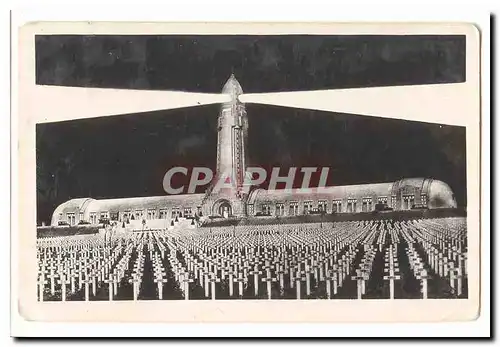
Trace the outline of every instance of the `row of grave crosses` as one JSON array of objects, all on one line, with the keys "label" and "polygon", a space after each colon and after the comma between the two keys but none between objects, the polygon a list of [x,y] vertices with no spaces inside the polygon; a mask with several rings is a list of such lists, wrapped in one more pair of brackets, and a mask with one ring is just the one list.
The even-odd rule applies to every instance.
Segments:
[{"label": "row of grave crosses", "polygon": [[[363,277],[358,276],[357,278],[352,278],[357,280],[361,284],[359,292],[362,292],[364,295],[364,281],[367,280],[366,273],[367,273],[369,277],[369,272],[373,261],[374,255],[373,249],[367,253],[365,255],[360,266],[360,271],[365,273]],[[262,272],[258,270],[256,265],[256,268],[249,274],[255,276],[254,283],[258,283],[258,275],[262,274]],[[273,282],[278,280],[270,277],[268,272],[266,277],[261,280],[268,283],[268,288],[272,281]],[[282,269],[281,267],[276,273],[280,274],[281,279],[280,282],[280,287],[284,287],[281,283],[283,283],[282,274]],[[304,275],[304,271],[298,273],[297,279],[300,281],[300,275]],[[391,256],[389,263],[393,263],[391,260],[394,259],[394,253],[391,253]],[[291,281],[291,286],[293,286],[293,272],[290,277]],[[320,274],[321,280],[325,280],[323,274]],[[258,288],[256,285],[255,290],[256,296],[258,292]],[[320,273],[322,273],[323,268],[320,268]],[[307,277],[304,278],[307,284]],[[394,278],[392,278],[391,283],[393,283]],[[331,274],[331,271],[328,271],[329,275]],[[388,275],[394,275],[392,272]],[[296,297],[300,297],[299,293]],[[299,290],[300,287],[296,288]],[[267,291],[270,293],[270,290]],[[307,287],[309,288],[309,284]],[[269,269],[266,270],[269,271]]]},{"label": "row of grave crosses", "polygon": [[[112,272],[109,270],[107,278],[102,282],[108,284],[108,292],[109,300],[112,301],[114,297],[118,294],[118,287],[125,275],[129,268],[130,259],[132,256],[133,247],[130,243],[123,252],[123,255],[117,263]],[[114,250],[115,258],[110,260],[111,265],[118,255],[118,251],[121,247]]]},{"label": "row of grave crosses", "polygon": [[[262,279],[263,282],[267,282],[268,286],[269,287],[272,281],[273,282],[278,280],[275,278],[270,277],[269,275]],[[249,274],[256,276],[257,276],[263,273],[257,269],[255,269]],[[366,275],[365,275],[360,282],[362,287],[361,291],[364,295],[364,280],[366,280]],[[212,278],[211,280],[213,286],[214,283],[218,281],[218,279],[216,279]],[[259,287],[255,286],[255,293],[257,296],[258,292],[258,288]],[[393,288],[393,280],[396,278],[388,278],[391,282]],[[397,242],[398,240],[397,235],[393,235],[393,237]],[[254,283],[258,283],[258,278],[254,278]],[[293,285],[293,276],[289,277],[292,279],[291,284],[292,287]],[[393,277],[394,273],[391,273],[387,276],[389,276]],[[391,259],[394,259],[394,253],[392,253]],[[281,268],[276,272],[282,272]],[[304,279],[307,284],[307,277]],[[232,285],[232,281],[230,281],[230,287]],[[232,295],[232,290],[230,290],[230,295]],[[366,265],[363,260],[363,265],[366,266]],[[370,240],[370,236],[366,239]],[[372,232],[371,235],[372,235],[376,234]],[[279,282],[281,283],[284,281],[282,280]],[[268,288],[268,293],[270,293],[270,291]],[[300,294],[296,296],[300,297]],[[213,271],[212,273],[212,277],[213,277]],[[321,276],[323,280],[323,276],[321,275]],[[390,296],[393,297],[393,294]],[[390,270],[389,268],[389,272],[391,272]],[[393,289],[391,292],[393,293]],[[373,252],[370,253],[373,254]],[[223,254],[226,255],[226,253]],[[299,276],[296,277],[299,278]],[[282,285],[279,286],[282,287]],[[299,275],[301,274],[300,272]]]},{"label": "row of grave crosses", "polygon": [[[301,284],[305,283],[307,296],[311,294],[311,276],[314,276],[316,286],[319,281],[326,281],[328,289],[332,280],[335,294],[338,284],[341,285],[345,278],[350,272],[351,265],[357,252],[357,248],[353,247],[351,242],[342,242],[342,246],[351,244],[350,248],[342,255],[341,259],[337,260],[340,248],[338,242],[327,254],[325,245],[316,244],[314,248],[307,246],[303,248],[293,247],[292,252],[284,246],[276,247],[271,250],[258,246],[253,249],[243,245],[238,248],[232,248],[230,252],[226,249],[206,247],[194,244],[192,239],[184,245],[184,261],[191,271],[194,267],[195,278],[199,280],[199,284],[205,289],[205,296],[209,297],[209,282],[212,288],[212,299],[215,298],[214,284],[228,277],[230,297],[234,294],[233,283],[238,283],[238,295],[243,296],[243,285],[247,285],[250,278],[253,278],[254,295],[259,296],[259,283],[265,283],[267,295],[270,300],[272,283],[279,283],[280,291],[283,292],[285,285],[284,275],[288,276],[290,283],[290,288],[296,288],[297,298],[301,298]],[[191,252],[197,248],[199,253]]]},{"label": "row of grave crosses", "polygon": [[357,299],[362,299],[362,295],[366,295],[366,283],[370,278],[372,268],[376,253],[376,252],[372,246],[365,243],[365,252],[361,261],[359,265],[358,269],[356,269],[356,275],[351,278],[357,282]]},{"label": "row of grave crosses", "polygon": [[426,229],[421,229],[409,228],[412,232],[413,236],[407,231],[401,232],[409,246],[406,251],[410,261],[410,265],[416,278],[422,280],[422,289],[423,297],[427,299],[427,280],[431,277],[428,270],[425,266],[425,263],[418,254],[414,247],[415,242],[420,244],[427,256],[427,262],[430,268],[438,276],[444,278],[448,278],[450,287],[454,293],[458,296],[462,295],[463,279],[463,273],[467,268],[465,263],[466,253],[461,253],[461,238],[460,231],[456,234],[446,233],[448,240],[444,241],[438,236],[430,234]]},{"label": "row of grave crosses", "polygon": [[[460,228],[455,228],[451,231],[447,229],[439,228],[432,222],[432,228],[426,228],[422,227],[414,231],[415,237],[422,246],[427,256],[427,261],[430,265],[430,269],[440,277],[444,278],[448,278],[451,289],[458,296],[462,295],[463,285],[463,278],[467,276],[467,253],[463,251],[466,246],[463,241],[465,231]],[[430,225],[425,221],[428,227]],[[437,229],[440,231],[436,232]]]},{"label": "row of grave crosses", "polygon": [[385,257],[385,262],[384,273],[388,273],[382,278],[389,282],[390,292],[389,299],[394,299],[394,281],[402,279],[399,273],[399,265],[397,261],[397,242],[393,247],[392,243],[386,250]]},{"label": "row of grave crosses", "polygon": [[157,286],[158,297],[159,301],[163,299],[163,288],[164,284],[168,282],[168,279],[166,277],[167,274],[163,266],[162,259],[163,259],[159,254],[155,252],[152,258],[154,277],[153,281],[155,282]]},{"label": "row of grave crosses", "polygon": [[[259,296],[259,284],[264,282],[268,299],[272,299],[272,283],[279,285],[281,294],[287,288],[295,289],[297,299],[303,298],[303,283],[307,297],[311,294],[312,278],[316,288],[321,281],[325,284],[328,298],[334,297],[353,270],[353,265],[360,248],[365,249],[354,276],[349,277],[357,283],[357,299],[366,294],[366,282],[370,279],[373,262],[378,251],[382,251],[390,236],[390,244],[385,253],[385,280],[389,282],[390,298],[394,299],[394,282],[400,279],[397,260],[397,251],[400,234],[409,245],[406,251],[414,277],[422,281],[422,296],[427,298],[427,280],[429,276],[425,263],[440,277],[448,276],[450,285],[461,296],[462,279],[466,270],[466,253],[462,252],[463,230],[456,232],[444,231],[425,221],[404,224],[398,224],[393,228],[376,228],[372,225],[363,224],[353,225],[346,224],[334,232],[326,229],[296,228],[290,233],[252,233],[251,229],[237,235],[225,233],[179,237],[173,241],[166,232],[144,233],[122,236],[113,240],[109,245],[102,245],[96,237],[82,238],[57,238],[41,240],[38,248],[39,276],[39,296],[41,302],[47,283],[53,296],[58,286],[61,292],[61,300],[66,300],[68,284],[72,293],[85,287],[85,300],[89,300],[91,286],[94,297],[97,289],[102,283],[108,284],[109,300],[113,300],[123,279],[127,277],[129,262],[135,249],[137,253],[133,269],[126,282],[132,284],[134,301],[138,299],[142,283],[145,259],[144,246],[153,264],[154,280],[158,288],[158,298],[163,300],[163,286],[167,281],[164,263],[169,263],[175,278],[184,294],[184,299],[189,300],[190,284],[194,282],[204,289],[206,297],[216,298],[216,283],[228,282],[230,297],[236,293],[240,298],[252,281],[254,296]],[[426,258],[421,258],[413,244],[422,245]],[[164,254],[168,248],[169,252],[167,259]],[[178,252],[182,255],[177,259]]]},{"label": "row of grave crosses", "polygon": [[[117,284],[123,275],[123,266],[128,266],[124,259],[115,266],[117,259],[121,254],[120,245],[116,246],[115,248],[99,246],[92,248],[82,245],[82,239],[75,238],[73,243],[68,243],[62,248],[55,247],[60,252],[52,257],[51,250],[47,251],[48,248],[43,248],[39,255],[39,300],[43,302],[44,298],[45,285],[50,284],[50,294],[54,297],[57,284],[61,293],[61,301],[67,300],[67,286],[70,285],[70,293],[74,294],[76,290],[80,291],[84,286],[84,297],[88,302],[90,295],[90,286],[92,289],[92,293],[95,297],[97,288],[102,283],[113,283],[115,294],[117,290]],[[95,240],[91,239],[90,245],[96,245]],[[49,281],[45,281],[45,277],[49,277]],[[110,272],[113,267],[113,273]],[[57,242],[60,240],[53,240]]]},{"label": "row of grave crosses", "polygon": [[143,252],[143,245],[141,242],[136,249],[138,254],[134,263],[131,276],[128,280],[129,283],[132,284],[133,294],[133,300],[136,301],[138,297],[141,287],[144,267],[145,256]]},{"label": "row of grave crosses", "polygon": [[424,263],[412,243],[409,243],[405,251],[409,260],[409,264],[415,278],[421,282],[421,291],[423,300],[428,298],[428,283],[429,275]]}]

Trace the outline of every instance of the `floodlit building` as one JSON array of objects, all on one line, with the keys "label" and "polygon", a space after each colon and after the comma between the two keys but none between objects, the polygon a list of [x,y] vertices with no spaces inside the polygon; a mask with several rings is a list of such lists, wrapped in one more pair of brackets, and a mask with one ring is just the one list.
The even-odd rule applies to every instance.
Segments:
[{"label": "floodlit building", "polygon": [[428,178],[405,178],[395,182],[329,187],[318,189],[254,189],[245,187],[248,158],[247,142],[248,132],[248,120],[244,104],[239,101],[238,97],[243,91],[235,76],[231,75],[223,88],[223,93],[231,96],[229,101],[222,105],[218,120],[217,168],[213,182],[218,181],[221,176],[233,178],[229,187],[222,189],[214,189],[214,184],[203,194],[188,194],[152,197],[138,197],[100,200],[89,198],[72,199],[58,206],[53,213],[51,224],[55,226],[63,222],[73,225],[83,222],[97,225],[101,219],[146,226],[152,228],[162,228],[172,226],[174,222],[180,218],[191,217],[201,219],[212,216],[229,217],[250,217],[259,215],[290,216],[321,212],[330,213],[348,213],[369,212],[378,209],[408,210],[417,207],[432,209],[449,208],[456,208],[457,204],[452,190],[445,182]]}]

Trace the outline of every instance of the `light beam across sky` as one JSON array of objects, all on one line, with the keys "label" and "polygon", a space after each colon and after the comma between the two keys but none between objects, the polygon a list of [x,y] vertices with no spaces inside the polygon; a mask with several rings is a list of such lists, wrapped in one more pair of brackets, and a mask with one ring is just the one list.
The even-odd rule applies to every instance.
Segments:
[{"label": "light beam across sky", "polygon": [[44,101],[36,103],[33,114],[36,118],[37,123],[42,123],[67,120],[71,120],[135,113],[163,110],[222,103],[230,101],[230,96],[222,94],[196,93],[177,91],[162,91],[140,90],[72,87],[50,86],[35,86],[34,92],[37,100]]},{"label": "light beam across sky", "polygon": [[[434,84],[425,85],[339,89],[330,90],[243,94],[239,96],[241,102],[345,113],[432,123],[462,126],[467,125],[467,113],[463,110],[457,111],[456,101],[467,96],[467,84]],[[70,114],[72,119],[79,119],[191,107],[228,102],[231,96],[223,94],[199,93],[176,91],[162,91],[51,86],[36,86],[36,98],[45,102],[39,103],[36,109],[37,122],[42,123],[66,120]]]}]

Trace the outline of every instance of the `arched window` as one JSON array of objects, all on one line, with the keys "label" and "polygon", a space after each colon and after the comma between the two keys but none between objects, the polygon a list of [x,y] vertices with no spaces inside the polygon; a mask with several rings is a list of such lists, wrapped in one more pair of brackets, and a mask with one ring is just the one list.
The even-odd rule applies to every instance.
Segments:
[{"label": "arched window", "polygon": [[327,201],[325,200],[319,200],[318,205],[318,210],[321,212],[327,212]]},{"label": "arched window", "polygon": [[338,199],[332,201],[332,212],[339,213],[343,212],[342,211],[342,200]]},{"label": "arched window", "polygon": [[425,194],[421,194],[421,203],[423,206],[427,206],[428,201],[427,200],[427,195]]},{"label": "arched window", "polygon": [[282,203],[276,203],[276,216],[283,216],[284,214],[284,204]]},{"label": "arched window", "polygon": [[311,201],[305,201],[304,204],[304,214],[308,214],[312,211],[313,207],[313,202]]},{"label": "arched window", "polygon": [[372,211],[372,198],[363,198],[362,201],[362,212],[368,212]]}]

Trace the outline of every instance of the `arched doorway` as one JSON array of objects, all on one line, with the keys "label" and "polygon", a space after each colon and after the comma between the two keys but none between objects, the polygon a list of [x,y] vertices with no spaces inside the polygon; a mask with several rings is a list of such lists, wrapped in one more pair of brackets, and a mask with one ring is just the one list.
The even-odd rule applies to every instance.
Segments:
[{"label": "arched doorway", "polygon": [[230,202],[227,200],[219,200],[214,204],[213,209],[213,213],[217,215],[219,215],[224,218],[229,218],[232,214],[232,208]]},{"label": "arched doorway", "polygon": [[222,217],[227,218],[232,215],[232,211],[231,206],[228,202],[223,202],[219,207],[219,213]]}]

